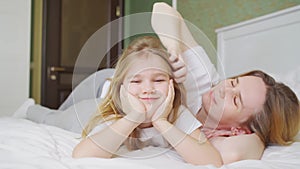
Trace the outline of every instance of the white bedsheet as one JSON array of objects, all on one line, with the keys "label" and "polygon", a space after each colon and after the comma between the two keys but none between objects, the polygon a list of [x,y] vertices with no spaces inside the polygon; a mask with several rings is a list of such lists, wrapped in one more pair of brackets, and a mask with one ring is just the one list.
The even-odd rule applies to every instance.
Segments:
[{"label": "white bedsheet", "polygon": [[[0,118],[0,168],[27,169],[41,168],[46,169],[70,169],[68,168],[81,169],[91,168],[104,169],[108,168],[111,169],[117,168],[128,169],[142,169],[167,168],[178,169],[182,168],[187,169],[215,169],[217,168],[211,165],[203,166],[196,166],[176,160],[173,152],[166,153],[149,158],[136,159],[130,158],[121,158],[107,159],[91,158],[75,159],[71,158],[72,149],[80,140],[80,135],[56,127],[36,123],[23,119],[5,117],[7,118]],[[290,169],[299,168],[300,164],[300,143],[296,141],[293,145],[285,147],[275,146],[271,146],[266,150],[262,160],[247,160],[234,163],[220,167],[223,169],[235,169],[240,168],[263,169],[274,168],[283,169],[281,168]],[[164,151],[164,149],[151,147],[139,151],[131,152],[135,156],[144,156],[148,154],[155,154]]]}]

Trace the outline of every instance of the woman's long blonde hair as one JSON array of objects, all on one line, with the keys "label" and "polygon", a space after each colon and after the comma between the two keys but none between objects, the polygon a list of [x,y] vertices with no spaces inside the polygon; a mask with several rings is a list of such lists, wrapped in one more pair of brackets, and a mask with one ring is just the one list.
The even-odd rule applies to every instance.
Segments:
[{"label": "woman's long blonde hair", "polygon": [[[154,54],[159,56],[164,59],[167,66],[168,64],[167,72],[171,78],[173,78],[171,65],[168,63],[168,59],[169,55],[161,43],[159,39],[153,36],[145,36],[138,38],[131,42],[117,62],[114,75],[111,81],[110,87],[108,92],[103,102],[99,105],[98,110],[91,119],[83,131],[81,136],[86,137],[90,133],[92,129],[100,123],[107,121],[120,119],[126,115],[122,110],[120,98],[120,88],[124,78],[127,73],[128,69],[132,66],[132,62],[135,58],[143,56],[150,54]],[[168,122],[174,123],[177,117],[178,111],[181,104],[185,105],[185,92],[183,84],[177,84],[175,80],[173,80],[174,85],[175,95],[173,103],[173,110],[168,117]],[[144,144],[138,140],[140,132],[137,127],[130,135],[125,143],[130,150],[144,147]]]},{"label": "woman's long blonde hair", "polygon": [[270,144],[288,145],[294,142],[294,140],[299,131],[300,127],[300,118],[299,101],[297,97],[293,91],[289,87],[282,83],[276,82],[272,77],[265,73],[259,70],[255,70],[241,75],[238,77],[247,76],[253,76],[260,77],[264,82],[266,86],[267,90],[266,95],[266,99],[261,112],[257,113],[248,120],[247,123],[251,130],[257,134],[266,146]]}]

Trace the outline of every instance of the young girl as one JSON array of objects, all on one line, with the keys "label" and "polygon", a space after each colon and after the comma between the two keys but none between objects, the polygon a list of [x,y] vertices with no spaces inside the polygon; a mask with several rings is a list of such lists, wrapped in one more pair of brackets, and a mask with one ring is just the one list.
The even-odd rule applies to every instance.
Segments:
[{"label": "young girl", "polygon": [[149,36],[137,39],[130,44],[119,60],[116,67],[114,77],[112,78],[110,88],[105,99],[99,107],[99,109],[90,121],[83,132],[84,139],[76,146],[73,152],[73,157],[91,157],[110,158],[115,155],[120,155],[118,151],[123,144],[130,150],[140,149],[146,146],[152,146],[167,147],[170,145],[180,154],[185,161],[197,164],[197,153],[201,153],[204,148],[214,154],[216,159],[209,159],[208,163],[214,164],[214,161],[220,161],[220,157],[214,147],[211,146],[199,129],[201,123],[183,106],[185,98],[182,84],[177,84],[172,77],[172,69],[168,61],[169,56],[157,38]]}]

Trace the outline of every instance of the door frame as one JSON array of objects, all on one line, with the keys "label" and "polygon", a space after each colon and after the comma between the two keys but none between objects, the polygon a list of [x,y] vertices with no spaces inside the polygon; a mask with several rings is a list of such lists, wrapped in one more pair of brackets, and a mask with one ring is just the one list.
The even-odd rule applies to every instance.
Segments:
[{"label": "door frame", "polygon": [[[50,92],[55,90],[58,88],[58,84],[56,80],[52,80],[48,77],[49,75],[49,67],[53,65],[59,65],[61,52],[61,18],[62,0],[43,0],[42,39],[42,45],[41,82],[41,105],[51,108],[58,108],[59,104],[57,100],[58,98],[58,92]],[[124,0],[110,0],[109,15],[108,21],[111,21],[123,16],[124,16]],[[121,52],[123,47],[123,43],[122,42],[112,48],[114,52],[110,52],[106,55],[110,58],[107,60],[111,61],[115,60],[117,58],[111,58],[110,56],[118,57]],[[123,23],[119,23],[121,28],[119,33],[123,38]],[[73,73],[73,68],[67,68],[66,71],[68,73]],[[72,86],[59,86],[63,88],[72,88]],[[112,61],[107,66],[108,67],[112,67]],[[116,10],[120,10],[118,12],[119,16],[116,16]],[[119,9],[112,7],[119,5]]]}]

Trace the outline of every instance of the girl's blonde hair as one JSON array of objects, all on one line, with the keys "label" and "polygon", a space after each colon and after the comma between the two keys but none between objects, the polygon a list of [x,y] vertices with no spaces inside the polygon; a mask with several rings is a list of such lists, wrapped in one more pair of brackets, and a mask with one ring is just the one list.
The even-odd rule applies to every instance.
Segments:
[{"label": "girl's blonde hair", "polygon": [[259,70],[255,70],[241,75],[238,77],[245,76],[253,76],[260,77],[264,82],[266,86],[267,90],[266,95],[266,99],[261,112],[257,113],[247,121],[247,125],[249,126],[251,130],[257,134],[266,146],[270,144],[288,145],[294,142],[294,140],[299,131],[300,127],[300,118],[299,101],[297,97],[293,91],[289,87],[282,83],[276,82],[272,77],[265,73]]},{"label": "girl's blonde hair", "polygon": [[[86,137],[91,130],[97,125],[106,121],[115,120],[122,118],[126,115],[122,110],[120,98],[120,88],[125,76],[126,76],[127,72],[132,65],[133,60],[138,57],[148,57],[151,53],[159,56],[165,60],[167,67],[167,72],[172,80],[173,76],[171,66],[168,61],[169,55],[161,43],[159,39],[153,36],[144,36],[136,39],[130,43],[119,59],[116,65],[114,76],[111,80],[110,88],[103,102],[99,105],[98,110],[91,119],[83,131],[81,136]],[[185,105],[185,92],[183,84],[179,84],[173,79],[175,94],[173,105],[173,110],[168,117],[168,122],[174,123],[177,117],[178,111],[181,104]],[[144,144],[139,140],[140,132],[137,127],[130,135],[125,143],[128,149],[138,149],[144,147]]]}]

